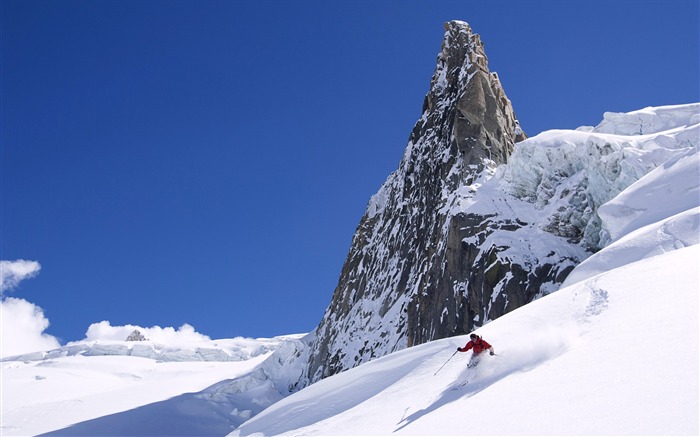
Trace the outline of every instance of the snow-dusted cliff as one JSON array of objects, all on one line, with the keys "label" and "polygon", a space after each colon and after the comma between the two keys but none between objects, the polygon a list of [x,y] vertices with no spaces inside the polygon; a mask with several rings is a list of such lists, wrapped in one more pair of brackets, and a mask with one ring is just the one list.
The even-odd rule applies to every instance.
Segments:
[{"label": "snow-dusted cliff", "polygon": [[[407,347],[407,327],[425,314],[433,318],[431,333],[438,339],[440,331],[435,325],[448,325],[455,307],[467,296],[467,305],[457,308],[468,313],[470,329],[480,326],[508,311],[557,290],[573,268],[602,248],[616,242],[632,229],[686,212],[685,216],[675,218],[667,227],[667,239],[657,238],[659,245],[649,250],[669,250],[697,243],[697,235],[683,229],[692,229],[698,213],[687,213],[698,201],[698,152],[700,137],[700,103],[643,109],[629,113],[605,113],[605,119],[596,127],[548,131],[517,144],[506,165],[486,167],[473,181],[464,180],[441,198],[440,207],[432,211],[413,210],[416,215],[429,214],[447,217],[442,231],[448,240],[454,238],[455,226],[459,229],[459,256],[453,246],[451,256],[466,273],[464,281],[452,281],[453,299],[431,300],[430,287],[422,289],[415,285],[408,292],[392,286],[391,278],[400,277],[402,263],[389,256],[376,268],[385,279],[383,293],[401,304],[392,320],[381,317],[388,301],[367,297],[358,301],[355,315],[342,319],[336,315],[329,323],[341,326],[332,342],[346,358],[341,366],[351,367],[357,363],[351,353],[382,355],[387,349]],[[368,215],[387,213],[387,185],[395,182],[398,172],[393,174],[368,206]],[[674,179],[687,181],[688,187],[672,190],[654,174],[667,174],[672,166],[674,172],[685,172],[687,176]],[[434,246],[417,248],[415,255],[419,259],[421,251],[437,254],[450,242],[437,240]],[[429,303],[418,307],[418,314],[410,314],[414,303],[425,301]],[[648,211],[649,196],[655,197],[655,209]],[[395,216],[393,220],[392,238],[398,238]],[[429,285],[439,284],[444,278],[433,276]],[[397,323],[403,315],[409,318],[406,324]],[[474,300],[475,284],[481,287]],[[367,348],[373,344],[382,344],[380,348]],[[529,290],[523,299],[522,290]]]},{"label": "snow-dusted cliff", "polygon": [[[452,196],[463,187],[470,186],[485,171],[491,171],[499,164],[505,163],[516,141],[525,138],[496,74],[489,72],[482,41],[465,22],[454,21],[445,24],[446,30],[422,113],[412,132],[399,168],[393,172],[370,202],[356,232],[331,303],[317,329],[311,348],[308,378],[311,382],[397,350],[433,339],[467,332],[473,327],[476,310],[487,297],[482,290],[492,285],[482,277],[469,278],[469,254],[462,249],[464,238],[478,234],[481,226],[486,226],[484,219],[452,214],[449,207]],[[491,317],[503,314],[499,309]],[[509,222],[497,226],[512,226]]]},{"label": "snow-dusted cliff", "polygon": [[421,116],[413,130],[399,167],[372,197],[356,231],[331,302],[310,341],[309,366],[302,386],[397,350],[436,339],[464,334],[559,288],[575,266],[615,239],[615,218],[625,214],[606,204],[657,166],[698,146],[698,104],[645,109],[627,114],[606,113],[602,124],[573,131],[549,131],[526,140],[497,76],[489,71],[483,43],[465,22],[455,21],[445,24],[446,31]]}]

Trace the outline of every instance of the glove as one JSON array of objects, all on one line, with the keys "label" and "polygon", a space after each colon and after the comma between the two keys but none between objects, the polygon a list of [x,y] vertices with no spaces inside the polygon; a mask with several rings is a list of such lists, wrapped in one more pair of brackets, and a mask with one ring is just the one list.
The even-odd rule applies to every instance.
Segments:
[{"label": "glove", "polygon": [[492,356],[496,354],[492,351],[490,351],[490,355]]},{"label": "glove", "polygon": [[462,348],[460,347],[458,347],[457,350],[458,352],[462,352]]}]

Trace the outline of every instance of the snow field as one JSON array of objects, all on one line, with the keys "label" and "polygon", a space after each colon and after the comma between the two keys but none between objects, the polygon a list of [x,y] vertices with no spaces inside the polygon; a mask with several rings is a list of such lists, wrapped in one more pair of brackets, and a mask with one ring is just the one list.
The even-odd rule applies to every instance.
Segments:
[{"label": "snow field", "polygon": [[185,393],[200,391],[222,380],[245,374],[266,358],[268,354],[245,361],[237,362],[159,362],[147,358],[124,356],[69,356],[54,360],[29,362],[21,361],[7,361],[2,363],[2,435],[35,435],[64,428],[82,422],[166,400]]},{"label": "snow field", "polygon": [[[479,331],[493,345],[500,356],[485,358],[472,376],[465,370],[469,353],[457,354],[437,375],[433,374],[467,338],[444,339],[398,352],[319,382],[283,400],[241,426],[233,435],[532,435],[692,435],[698,433],[698,303],[700,247],[696,245],[627,265],[555,293],[505,315]],[[455,385],[469,375],[470,383],[455,390]]]}]

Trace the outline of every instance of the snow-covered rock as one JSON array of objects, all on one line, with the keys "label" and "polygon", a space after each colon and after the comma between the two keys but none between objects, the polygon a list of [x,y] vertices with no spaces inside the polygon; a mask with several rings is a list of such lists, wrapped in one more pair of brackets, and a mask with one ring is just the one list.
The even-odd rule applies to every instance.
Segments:
[{"label": "snow-covered rock", "polygon": [[145,341],[148,339],[137,329],[136,329],[124,340],[129,341]]}]

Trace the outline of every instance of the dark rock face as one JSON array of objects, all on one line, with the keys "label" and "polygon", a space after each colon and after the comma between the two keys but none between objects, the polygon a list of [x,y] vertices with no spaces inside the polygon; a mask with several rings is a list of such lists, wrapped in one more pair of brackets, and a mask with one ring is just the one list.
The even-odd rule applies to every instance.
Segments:
[{"label": "dark rock face", "polygon": [[525,138],[496,74],[489,72],[482,42],[466,23],[454,21],[445,24],[446,31],[421,117],[414,127],[401,163],[371,200],[355,234],[336,289],[312,342],[306,383],[310,383],[397,350],[436,339],[467,333],[484,323],[533,300],[540,292],[542,282],[562,280],[572,266],[556,257],[547,262],[521,263],[502,254],[507,248],[488,239],[493,233],[513,231],[528,224],[513,217],[504,217],[496,212],[471,213],[464,205],[477,190],[475,183],[479,177],[506,162],[516,142]]}]

